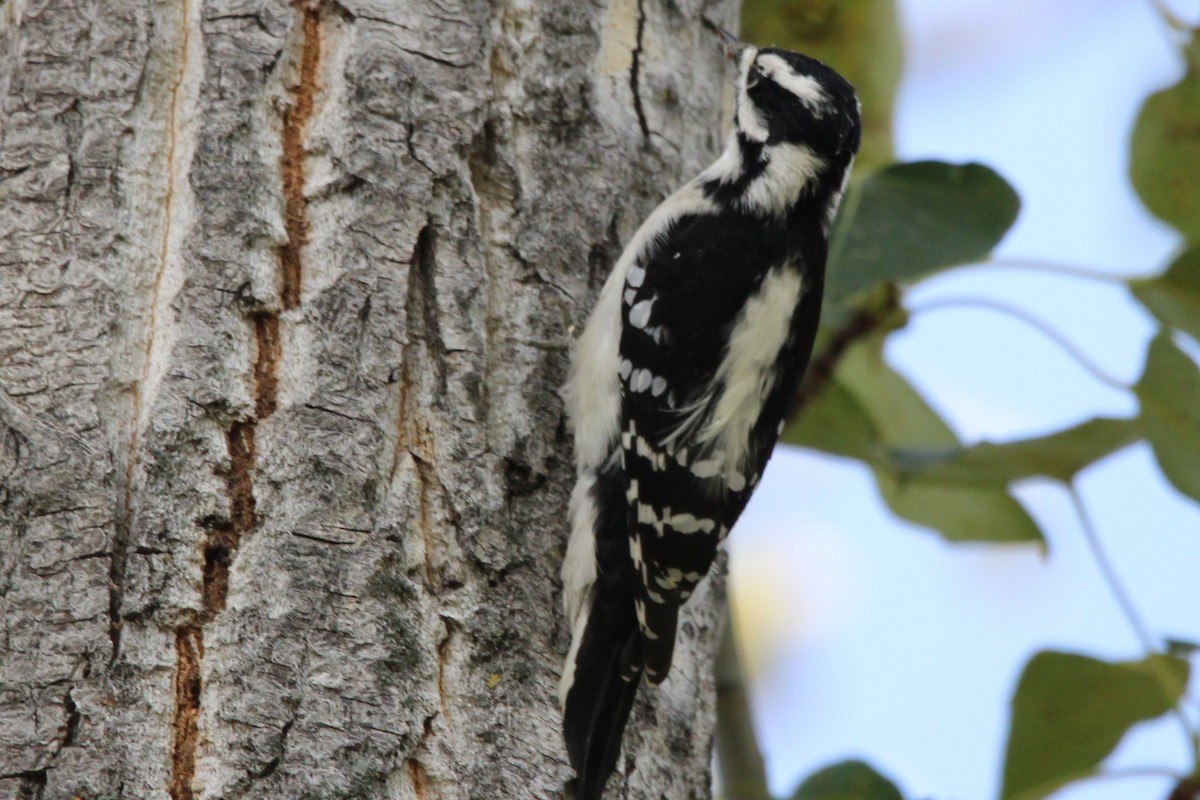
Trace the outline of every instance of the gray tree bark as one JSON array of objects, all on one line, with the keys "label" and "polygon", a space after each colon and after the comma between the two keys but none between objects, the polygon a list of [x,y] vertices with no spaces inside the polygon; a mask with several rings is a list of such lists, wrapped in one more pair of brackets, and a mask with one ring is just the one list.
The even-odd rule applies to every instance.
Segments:
[{"label": "gray tree bark", "polygon": [[[572,461],[557,388],[564,378],[568,343],[621,247],[650,207],[718,151],[724,63],[701,17],[732,27],[736,0],[328,0],[0,0],[0,765],[0,798],[559,798],[568,775],[554,691],[568,636],[561,619],[558,574]],[[690,606],[672,678],[640,701],[614,797],[707,797],[718,586]]]}]

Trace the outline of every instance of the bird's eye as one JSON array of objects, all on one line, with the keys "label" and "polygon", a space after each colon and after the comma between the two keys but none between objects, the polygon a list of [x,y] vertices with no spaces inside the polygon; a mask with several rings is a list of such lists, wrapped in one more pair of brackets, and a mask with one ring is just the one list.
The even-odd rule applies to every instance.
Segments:
[{"label": "bird's eye", "polygon": [[765,76],[765,74],[761,67],[756,64],[753,64],[748,71],[746,81],[746,87],[749,88],[753,87],[759,83]]}]

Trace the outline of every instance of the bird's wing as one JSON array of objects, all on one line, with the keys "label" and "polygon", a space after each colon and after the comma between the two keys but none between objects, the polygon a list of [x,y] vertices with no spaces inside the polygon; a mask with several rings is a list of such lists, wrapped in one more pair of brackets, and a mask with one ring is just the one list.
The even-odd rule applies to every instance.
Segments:
[{"label": "bird's wing", "polygon": [[619,367],[623,386],[621,441],[629,519],[630,551],[641,579],[635,601],[642,648],[630,668],[644,667],[649,681],[664,680],[671,664],[678,608],[708,571],[720,543],[749,494],[749,487],[728,487],[696,433],[711,414],[718,395],[718,371],[730,331],[749,296],[758,290],[771,265],[783,259],[782,243],[757,239],[737,235],[741,229],[724,221],[719,227],[711,216],[699,215],[680,218],[642,260],[630,267],[623,293]]}]

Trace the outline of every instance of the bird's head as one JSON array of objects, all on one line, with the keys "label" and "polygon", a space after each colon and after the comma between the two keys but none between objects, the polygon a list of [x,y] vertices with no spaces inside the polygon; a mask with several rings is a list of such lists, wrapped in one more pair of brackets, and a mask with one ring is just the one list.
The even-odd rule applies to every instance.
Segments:
[{"label": "bird's head", "polygon": [[834,70],[808,56],[780,49],[743,46],[733,52],[739,66],[737,106],[735,122],[738,131],[750,141],[769,147],[780,144],[803,145],[825,158],[835,162],[850,158],[857,151],[861,134],[860,107],[852,86]]},{"label": "bird's head", "polygon": [[860,106],[852,86],[836,72],[813,58],[786,50],[745,45],[718,28],[727,56],[738,65],[737,104],[732,131],[724,153],[698,177],[708,197],[758,215],[779,216],[801,212],[805,197],[825,206],[820,214],[826,235],[846,185],[861,138]]}]

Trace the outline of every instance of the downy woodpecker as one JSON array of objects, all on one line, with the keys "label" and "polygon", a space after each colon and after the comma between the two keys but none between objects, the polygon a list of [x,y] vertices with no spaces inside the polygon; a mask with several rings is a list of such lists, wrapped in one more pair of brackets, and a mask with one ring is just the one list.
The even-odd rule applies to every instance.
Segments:
[{"label": "downy woodpecker", "polygon": [[564,606],[573,637],[559,688],[569,760],[578,774],[575,800],[598,800],[616,763],[622,736],[642,673],[654,685],[665,680],[671,666],[679,610],[708,571],[720,545],[746,505],[782,429],[784,415],[809,360],[820,312],[828,236],[860,141],[859,105],[852,86],[829,67],[799,53],[726,43],[738,66],[736,114],[725,149],[716,161],[660,204],[638,229],[610,275],[576,347],[564,395],[575,441],[577,480],[570,502],[571,532],[563,570]]}]

